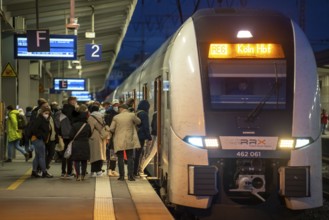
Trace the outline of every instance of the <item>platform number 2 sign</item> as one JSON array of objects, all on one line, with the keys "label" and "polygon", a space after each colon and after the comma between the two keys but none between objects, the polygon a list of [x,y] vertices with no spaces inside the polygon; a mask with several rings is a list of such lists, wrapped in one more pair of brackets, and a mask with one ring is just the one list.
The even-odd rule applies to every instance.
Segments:
[{"label": "platform number 2 sign", "polygon": [[85,60],[90,61],[101,61],[102,59],[102,45],[94,44],[86,44],[85,47]]}]

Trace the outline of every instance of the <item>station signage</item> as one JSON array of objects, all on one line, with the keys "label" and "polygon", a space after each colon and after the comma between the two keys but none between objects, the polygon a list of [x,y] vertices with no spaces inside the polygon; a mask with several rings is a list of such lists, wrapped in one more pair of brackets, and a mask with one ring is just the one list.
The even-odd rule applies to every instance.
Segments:
[{"label": "station signage", "polygon": [[101,61],[102,59],[102,45],[94,44],[86,44],[85,47],[85,60],[88,61]]}]

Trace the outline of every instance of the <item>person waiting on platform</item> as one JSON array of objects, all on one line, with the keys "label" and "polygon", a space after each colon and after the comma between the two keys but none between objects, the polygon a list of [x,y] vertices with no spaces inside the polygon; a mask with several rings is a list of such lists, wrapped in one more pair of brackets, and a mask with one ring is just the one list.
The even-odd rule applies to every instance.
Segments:
[{"label": "person waiting on platform", "polygon": [[328,122],[328,115],[325,109],[322,109],[321,118],[321,128],[322,134],[327,134],[325,133]]},{"label": "person waiting on platform", "polygon": [[15,148],[19,151],[25,156],[25,158],[26,162],[29,158],[29,154],[25,151],[25,149],[19,145],[22,138],[22,131],[18,129],[18,125],[17,116],[19,113],[19,111],[15,109],[12,105],[8,105],[10,106],[7,106],[8,115],[7,124],[7,129],[8,149],[8,156],[7,160],[4,161],[7,162],[12,162],[12,158],[13,148]]},{"label": "person waiting on platform", "polygon": [[119,106],[119,114],[114,117],[111,124],[110,129],[110,139],[112,134],[114,136],[113,140],[114,146],[114,150],[118,157],[119,176],[118,180],[123,181],[125,176],[124,167],[124,150],[127,156],[128,162],[128,181],[136,181],[133,174],[134,170],[134,166],[133,155],[134,149],[141,147],[139,142],[137,133],[136,129],[136,125],[140,124],[141,120],[133,113],[129,112],[128,107],[125,103]]},{"label": "person waiting on platform", "polygon": [[102,129],[106,126],[104,120],[103,115],[99,110],[99,106],[97,105],[93,105],[90,109],[90,115],[88,119],[88,122],[91,128],[92,134],[90,138],[89,137],[90,152],[91,174],[92,177],[102,176],[103,174],[102,168],[103,162],[104,161],[106,161],[106,145],[107,137],[103,137],[102,134]]},{"label": "person waiting on platform", "polygon": [[[74,140],[72,144],[72,154],[70,159],[74,162],[74,166],[76,174],[76,179],[77,181],[84,180],[86,174],[87,166],[87,160],[89,160],[90,156],[90,150],[89,141],[88,141],[91,135],[92,134],[90,125],[87,123],[88,115],[89,114],[87,108],[84,104],[82,104],[79,109],[79,115],[75,123],[73,123],[71,131],[69,136],[70,136],[71,141],[74,137]],[[76,135],[79,130],[80,130],[81,128],[81,130],[77,136]],[[81,127],[84,126],[83,128]]]},{"label": "person waiting on platform", "polygon": [[[107,162],[108,176],[113,176],[115,177],[120,175],[115,171],[117,159],[117,155],[114,152],[113,135],[109,140],[106,151],[107,157]],[[107,125],[110,126],[114,116],[115,116],[120,113],[118,113],[118,108],[119,104],[120,104],[118,99],[114,99],[112,102],[110,107],[106,110],[104,119]]]},{"label": "person waiting on platform", "polygon": [[51,112],[50,108],[46,107],[41,107],[40,112],[32,125],[32,133],[31,142],[33,145],[35,149],[35,157],[33,161],[33,170],[31,176],[32,177],[39,177],[37,170],[39,165],[42,172],[42,177],[45,178],[52,178],[53,176],[48,173],[46,169],[46,155],[45,153],[46,149],[45,144],[48,143],[51,134],[49,133],[51,132],[50,128],[49,119]]}]

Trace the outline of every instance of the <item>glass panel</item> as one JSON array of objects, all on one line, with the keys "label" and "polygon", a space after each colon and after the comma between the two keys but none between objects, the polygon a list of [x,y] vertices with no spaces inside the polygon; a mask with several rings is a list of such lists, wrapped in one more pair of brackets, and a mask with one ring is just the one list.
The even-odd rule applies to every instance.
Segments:
[{"label": "glass panel", "polygon": [[212,109],[217,109],[221,110],[228,109],[253,109],[260,103],[265,102],[264,109],[285,109],[286,103],[286,62],[281,60],[251,61],[242,60],[238,61],[226,60],[227,61],[211,62],[209,64],[209,84],[211,105]]}]

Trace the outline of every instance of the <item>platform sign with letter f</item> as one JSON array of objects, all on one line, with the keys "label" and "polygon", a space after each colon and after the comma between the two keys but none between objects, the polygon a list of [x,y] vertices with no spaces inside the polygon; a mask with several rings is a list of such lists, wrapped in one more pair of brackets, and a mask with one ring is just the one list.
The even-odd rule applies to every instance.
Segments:
[{"label": "platform sign with letter f", "polygon": [[50,41],[49,30],[28,30],[27,33],[27,46],[28,52],[49,52],[50,50]]}]

